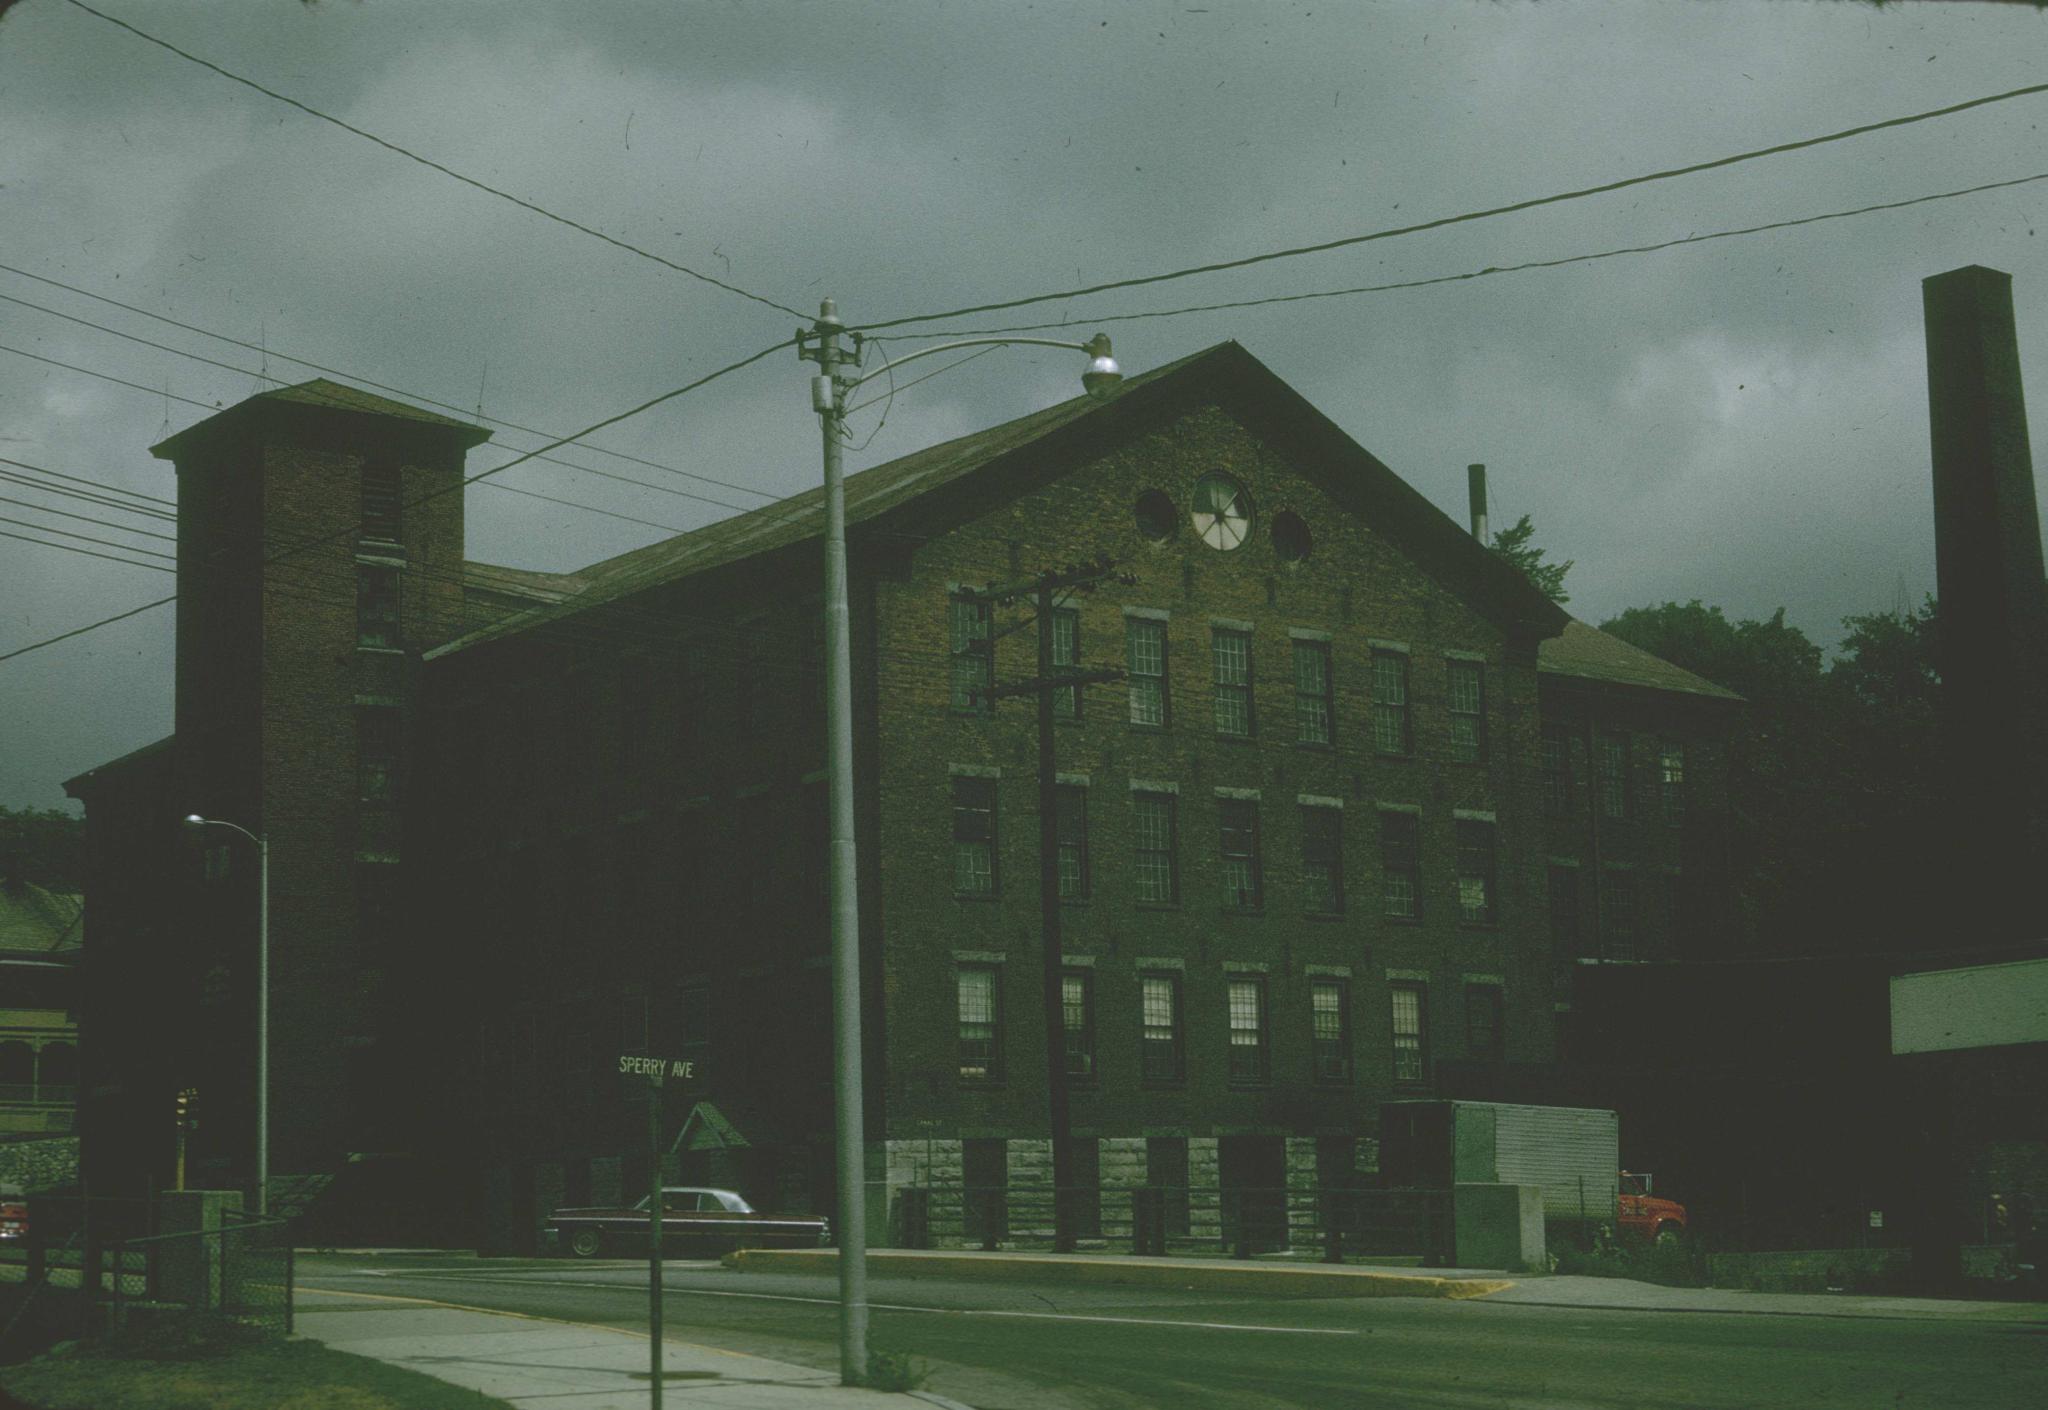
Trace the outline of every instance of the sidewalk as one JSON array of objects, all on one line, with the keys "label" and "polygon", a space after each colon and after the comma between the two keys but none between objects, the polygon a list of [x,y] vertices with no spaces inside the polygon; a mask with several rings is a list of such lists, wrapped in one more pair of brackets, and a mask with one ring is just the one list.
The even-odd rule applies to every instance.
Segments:
[{"label": "sidewalk", "polygon": [[[531,1409],[571,1405],[577,1410],[644,1410],[649,1401],[650,1355],[646,1335],[592,1325],[457,1308],[416,1299],[301,1289],[296,1302],[296,1333],[332,1348],[398,1365]],[[921,1410],[922,1405],[961,1410],[957,1403],[925,1392],[894,1394],[840,1386],[835,1374],[672,1339],[663,1342],[665,1402],[698,1410]]]}]

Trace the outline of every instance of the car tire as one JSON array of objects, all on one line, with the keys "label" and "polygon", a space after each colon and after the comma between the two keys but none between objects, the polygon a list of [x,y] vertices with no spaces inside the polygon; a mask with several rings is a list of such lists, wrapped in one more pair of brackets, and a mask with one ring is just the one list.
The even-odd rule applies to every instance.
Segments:
[{"label": "car tire", "polygon": [[1679,1246],[1683,1242],[1684,1232],[1680,1226],[1670,1223],[1659,1225],[1653,1239],[1658,1246],[1671,1247]]},{"label": "car tire", "polygon": [[583,1229],[573,1232],[568,1241],[569,1252],[575,1257],[584,1259],[595,1258],[601,1250],[602,1239],[596,1230]]}]

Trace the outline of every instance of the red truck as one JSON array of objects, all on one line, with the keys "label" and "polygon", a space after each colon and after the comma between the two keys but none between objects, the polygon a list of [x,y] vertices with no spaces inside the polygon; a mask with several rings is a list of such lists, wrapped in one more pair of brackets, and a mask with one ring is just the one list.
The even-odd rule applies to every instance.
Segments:
[{"label": "red truck", "polygon": [[1650,1174],[1621,1171],[1619,1178],[1616,1217],[1617,1233],[1661,1243],[1673,1243],[1683,1240],[1687,1230],[1687,1211],[1682,1204],[1652,1195],[1653,1179]]}]

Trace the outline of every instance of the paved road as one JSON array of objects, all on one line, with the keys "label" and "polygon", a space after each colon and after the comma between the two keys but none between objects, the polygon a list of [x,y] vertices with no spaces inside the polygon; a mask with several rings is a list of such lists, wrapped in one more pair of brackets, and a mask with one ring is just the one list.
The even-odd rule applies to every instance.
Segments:
[{"label": "paved road", "polygon": [[[1501,1301],[1239,1297],[1150,1289],[1022,1286],[989,1280],[883,1279],[872,1282],[874,1345],[914,1353],[935,1367],[929,1388],[986,1410],[1158,1407],[1171,1410],[1264,1410],[1268,1407],[1369,1407],[1660,1410],[1664,1407],[1871,1407],[1961,1410],[2048,1405],[2048,1325],[2017,1322],[1641,1311],[1553,1307]],[[410,1297],[614,1326],[645,1326],[647,1294],[645,1264],[335,1255],[303,1258],[300,1278],[311,1287]],[[671,1261],[664,1280],[670,1336],[820,1367],[836,1365],[835,1285],[824,1277],[734,1273],[706,1263]]]}]

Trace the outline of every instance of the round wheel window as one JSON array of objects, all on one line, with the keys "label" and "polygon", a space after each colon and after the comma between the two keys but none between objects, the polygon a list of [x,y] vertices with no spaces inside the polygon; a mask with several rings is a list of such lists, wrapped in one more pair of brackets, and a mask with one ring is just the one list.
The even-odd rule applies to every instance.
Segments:
[{"label": "round wheel window", "polygon": [[1145,537],[1157,541],[1166,539],[1173,534],[1177,517],[1175,506],[1166,494],[1155,488],[1142,492],[1134,504],[1134,518],[1137,528]]},{"label": "round wheel window", "polygon": [[1211,473],[1196,482],[1191,522],[1196,534],[1210,547],[1223,551],[1234,550],[1242,545],[1251,532],[1254,516],[1252,501],[1244,487],[1226,475]]},{"label": "round wheel window", "polygon": [[1282,562],[1297,563],[1306,559],[1312,550],[1312,538],[1306,522],[1297,514],[1291,511],[1282,511],[1274,516],[1271,533],[1276,554]]}]

